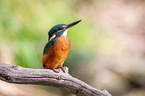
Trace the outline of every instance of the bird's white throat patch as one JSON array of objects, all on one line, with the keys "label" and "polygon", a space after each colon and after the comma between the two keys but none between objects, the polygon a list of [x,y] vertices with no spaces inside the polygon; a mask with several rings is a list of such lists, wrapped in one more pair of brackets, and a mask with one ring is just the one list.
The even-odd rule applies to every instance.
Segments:
[{"label": "bird's white throat patch", "polygon": [[69,28],[67,29],[63,32],[62,36],[67,36],[67,31],[68,33]]},{"label": "bird's white throat patch", "polygon": [[[62,36],[67,36],[67,31],[68,33],[69,28],[67,29],[63,32]],[[53,35],[49,40],[49,41],[56,37],[56,35]]]}]

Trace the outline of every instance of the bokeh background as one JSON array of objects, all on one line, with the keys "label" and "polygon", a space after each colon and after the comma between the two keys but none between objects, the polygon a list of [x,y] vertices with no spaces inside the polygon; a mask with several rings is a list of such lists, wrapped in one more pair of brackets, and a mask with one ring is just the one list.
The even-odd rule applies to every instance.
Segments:
[{"label": "bokeh background", "polygon": [[[64,65],[69,67],[69,73],[73,76],[84,81],[89,84],[96,88],[101,89],[106,89],[114,96],[145,96],[145,0],[0,0],[0,62],[19,65],[28,68],[42,68],[41,61],[43,49],[47,41],[48,37],[47,35],[50,28],[57,24],[68,24],[72,22],[81,19],[83,20],[77,25],[69,30],[68,35],[70,39],[71,43],[71,51]],[[64,90],[48,86],[24,85],[14,84],[10,84],[0,80],[0,96],[73,96],[71,93]]]}]

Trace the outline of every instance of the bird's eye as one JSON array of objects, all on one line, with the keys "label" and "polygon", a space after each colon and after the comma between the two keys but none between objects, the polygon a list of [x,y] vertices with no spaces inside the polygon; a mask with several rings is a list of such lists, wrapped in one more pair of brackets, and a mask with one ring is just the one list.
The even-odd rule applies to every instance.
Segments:
[{"label": "bird's eye", "polygon": [[62,27],[58,27],[58,30],[62,30],[64,28]]}]

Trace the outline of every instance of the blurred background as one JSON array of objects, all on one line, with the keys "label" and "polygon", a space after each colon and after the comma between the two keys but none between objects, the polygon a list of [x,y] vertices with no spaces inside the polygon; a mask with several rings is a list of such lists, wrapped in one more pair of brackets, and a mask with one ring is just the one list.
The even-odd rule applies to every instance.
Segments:
[{"label": "blurred background", "polygon": [[[145,0],[28,0],[0,0],[0,62],[8,64],[14,64],[22,66],[28,68],[32,68],[41,69],[42,67],[41,61],[43,49],[47,41],[48,37],[47,35],[50,28],[57,24],[68,24],[77,20],[82,19],[82,21],[77,25],[69,30],[68,35],[72,44],[70,53],[64,65],[69,67],[69,73],[73,76],[79,79],[84,81],[95,88],[108,90],[113,96],[145,96]],[[43,86],[16,84],[10,84],[0,80],[0,96],[75,96],[65,90],[64,90],[48,86]]]}]

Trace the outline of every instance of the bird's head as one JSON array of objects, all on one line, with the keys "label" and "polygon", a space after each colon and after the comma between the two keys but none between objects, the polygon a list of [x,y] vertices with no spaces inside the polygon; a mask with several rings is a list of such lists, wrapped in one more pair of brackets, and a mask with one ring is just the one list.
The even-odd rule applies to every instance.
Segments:
[{"label": "bird's head", "polygon": [[49,41],[57,36],[58,37],[62,36],[60,35],[66,36],[67,35],[67,31],[70,30],[68,29],[79,23],[81,20],[79,20],[72,23],[68,24],[60,24],[56,25],[50,29],[50,31],[48,33],[49,37]]}]

